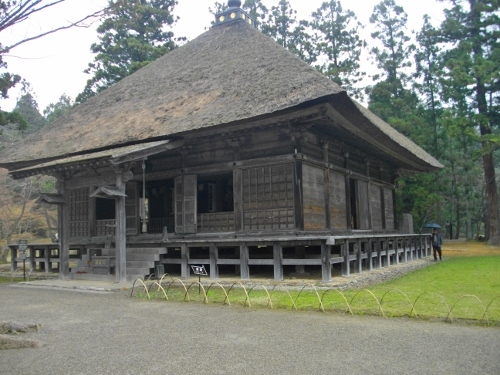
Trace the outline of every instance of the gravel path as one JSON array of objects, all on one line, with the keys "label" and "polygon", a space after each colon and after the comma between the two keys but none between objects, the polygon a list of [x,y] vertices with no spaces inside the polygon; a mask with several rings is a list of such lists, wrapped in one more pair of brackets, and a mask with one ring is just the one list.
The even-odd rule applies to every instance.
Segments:
[{"label": "gravel path", "polygon": [[129,297],[123,292],[101,292],[0,285],[0,320],[12,320],[22,323],[39,322],[43,328],[37,333],[25,333],[23,337],[39,340],[47,344],[41,348],[8,350],[0,351],[0,371],[1,375],[60,374],[196,374],[332,374],[500,374],[500,329],[456,325],[400,319],[342,316],[312,312],[296,312],[261,310],[229,306],[159,301],[145,301]]}]

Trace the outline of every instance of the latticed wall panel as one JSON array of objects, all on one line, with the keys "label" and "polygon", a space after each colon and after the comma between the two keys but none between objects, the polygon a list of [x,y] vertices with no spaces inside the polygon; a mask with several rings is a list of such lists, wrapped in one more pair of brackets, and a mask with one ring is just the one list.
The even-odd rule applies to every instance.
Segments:
[{"label": "latticed wall panel", "polygon": [[69,225],[70,237],[84,237],[89,236],[90,225],[89,224],[89,190],[85,188],[81,189],[70,190],[68,193],[70,205],[70,214]]},{"label": "latticed wall panel", "polygon": [[245,230],[278,229],[295,229],[294,201],[294,183],[293,164],[285,164],[287,165],[272,166],[244,169],[243,172],[243,218]]}]

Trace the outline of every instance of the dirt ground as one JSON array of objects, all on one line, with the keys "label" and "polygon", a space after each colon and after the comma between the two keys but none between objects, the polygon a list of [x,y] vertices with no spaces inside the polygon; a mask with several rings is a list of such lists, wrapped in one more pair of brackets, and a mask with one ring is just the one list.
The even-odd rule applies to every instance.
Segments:
[{"label": "dirt ground", "polygon": [[479,256],[500,255],[500,246],[490,246],[485,242],[472,241],[458,240],[446,240],[444,239],[442,248],[443,256],[447,257],[466,256]]}]

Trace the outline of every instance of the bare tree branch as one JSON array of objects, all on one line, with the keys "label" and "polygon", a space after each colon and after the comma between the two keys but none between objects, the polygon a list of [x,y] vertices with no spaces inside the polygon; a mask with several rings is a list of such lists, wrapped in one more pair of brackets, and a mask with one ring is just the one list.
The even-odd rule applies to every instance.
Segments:
[{"label": "bare tree branch", "polygon": [[0,20],[0,32],[7,28],[16,24],[22,22],[28,18],[32,14],[38,12],[62,2],[66,0],[59,0],[43,5],[38,8],[35,7],[45,0],[21,0],[14,9],[5,12],[6,16]]},{"label": "bare tree branch", "polygon": [[[0,32],[24,21],[33,14],[66,1],[67,0],[53,0],[46,4],[41,4],[46,0],[21,0],[11,9],[0,9]],[[86,21],[100,17],[110,8],[104,8],[84,17],[79,20],[43,33],[23,39],[9,46],[2,46],[0,42],[0,54],[4,54],[10,50],[20,45],[56,32],[74,27],[89,27],[90,25],[83,24]],[[3,2],[2,5],[6,5]]]},{"label": "bare tree branch", "polygon": [[[30,41],[38,39],[45,36],[56,32],[74,27],[83,27],[87,28],[91,25],[82,24],[86,21],[93,18],[97,18],[103,15],[108,8],[103,8],[105,9],[100,10],[77,21],[64,26],[59,27],[55,29],[39,34],[35,36],[24,39],[9,46],[0,49],[0,54],[3,54],[7,52],[20,45]],[[65,1],[61,0],[59,1]]]}]

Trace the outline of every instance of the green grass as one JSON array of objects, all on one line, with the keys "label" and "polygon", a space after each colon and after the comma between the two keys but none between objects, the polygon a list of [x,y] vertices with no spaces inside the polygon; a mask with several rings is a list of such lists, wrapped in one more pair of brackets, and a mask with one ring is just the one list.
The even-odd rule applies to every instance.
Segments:
[{"label": "green grass", "polygon": [[[225,288],[228,298],[220,287],[213,285],[207,293],[208,303],[244,305],[254,308],[267,308],[297,310],[319,310],[350,313],[362,315],[409,316],[427,319],[442,319],[468,321],[500,325],[500,256],[482,256],[476,257],[452,258],[413,272],[401,278],[370,287],[369,290],[356,290],[340,291],[332,289],[314,289],[310,287],[303,289],[286,291],[278,286],[275,290],[258,288],[244,290],[240,287]],[[192,301],[205,302],[203,290],[199,294],[197,285],[185,285],[189,289],[187,294],[181,285],[177,283],[169,286],[165,280],[163,286],[167,291],[168,299],[176,301]],[[164,298],[163,292],[156,290],[151,294],[151,298]],[[145,293],[138,293],[145,297]]]},{"label": "green grass", "polygon": [[[425,317],[430,318],[436,317],[443,318],[481,320],[486,309],[488,319],[493,321],[500,322],[500,257],[496,256],[452,258],[444,262],[440,262],[423,269],[411,273],[403,277],[371,287],[370,291],[382,302],[382,308],[385,314],[391,316],[402,316],[416,313],[421,318]],[[360,293],[356,297],[355,302],[359,298],[359,304],[367,303],[374,298],[366,292]],[[412,303],[414,308],[412,313]]]}]

